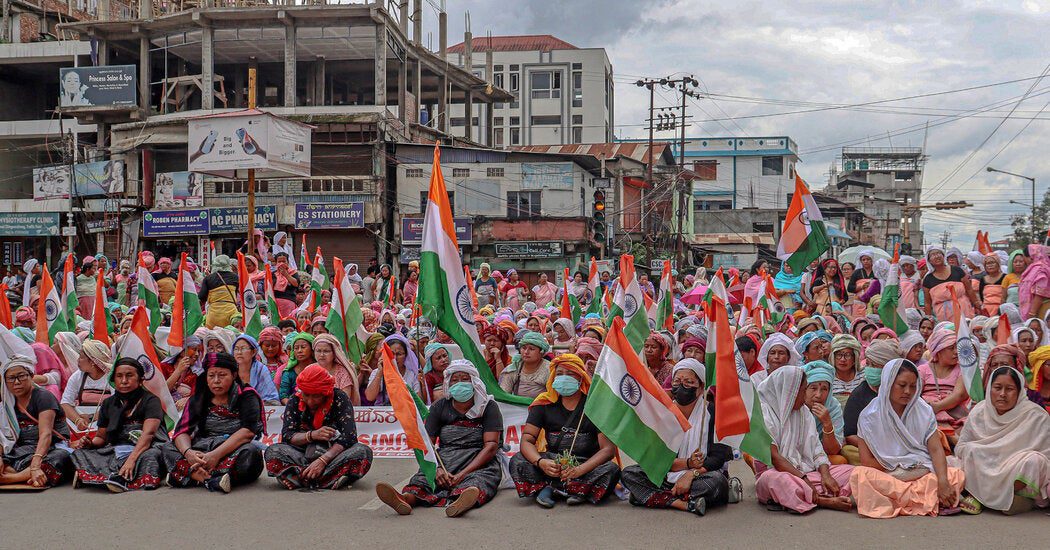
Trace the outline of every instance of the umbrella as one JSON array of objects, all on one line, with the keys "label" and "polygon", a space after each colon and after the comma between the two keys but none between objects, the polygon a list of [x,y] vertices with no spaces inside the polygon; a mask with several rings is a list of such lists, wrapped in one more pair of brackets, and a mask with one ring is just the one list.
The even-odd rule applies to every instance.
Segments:
[{"label": "umbrella", "polygon": [[873,260],[884,259],[888,261],[893,257],[885,251],[879,248],[871,246],[855,246],[846,249],[839,253],[837,257],[839,263],[843,263],[848,262],[857,265],[859,256],[862,251],[870,251],[873,256]]}]

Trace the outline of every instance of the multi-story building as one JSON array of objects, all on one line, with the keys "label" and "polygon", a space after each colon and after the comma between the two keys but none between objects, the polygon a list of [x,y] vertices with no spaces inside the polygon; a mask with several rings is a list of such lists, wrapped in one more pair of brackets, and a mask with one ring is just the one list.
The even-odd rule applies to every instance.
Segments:
[{"label": "multi-story building", "polygon": [[921,209],[917,208],[920,204],[922,185],[922,174],[927,156],[921,147],[845,147],[832,166],[829,181],[824,192],[865,213],[864,223],[858,231],[856,244],[875,245],[891,252],[896,244],[905,242],[915,249],[921,249],[924,241],[921,226]]},{"label": "multi-story building", "polygon": [[[491,114],[486,112],[487,107],[477,106],[469,117],[473,136],[491,135],[494,147],[612,142],[614,138],[614,99],[613,68],[604,48],[580,48],[550,35],[513,36],[476,37],[449,47],[450,60],[481,78],[491,81],[497,87],[507,90],[515,96],[511,101],[494,103]],[[453,106],[451,113],[451,126],[457,135],[468,125],[463,106]]]},{"label": "multi-story building", "polygon": [[[786,208],[789,194],[794,191],[795,177],[795,166],[799,159],[797,144],[788,136],[769,136],[765,137],[710,137],[688,138],[685,143],[684,159],[686,168],[694,173],[692,184],[694,213],[712,210],[751,208]],[[674,141],[675,154],[678,161],[678,142]]]},{"label": "multi-story building", "polygon": [[[229,253],[246,240],[248,182],[188,172],[190,151],[208,147],[202,143],[188,144],[188,121],[206,116],[244,111],[254,95],[257,109],[312,126],[310,176],[261,177],[255,182],[256,226],[271,234],[277,230],[293,232],[296,245],[304,234],[311,249],[319,244],[327,255],[361,263],[377,255],[382,262],[395,253],[396,190],[393,155],[399,144],[451,142],[446,123],[425,124],[453,104],[509,102],[514,96],[446,61],[444,41],[434,53],[421,43],[423,0],[412,0],[412,10],[389,10],[387,3],[287,5],[284,1],[223,0],[186,4],[140,0],[135,10],[118,9],[115,0],[98,0],[98,18],[67,18],[62,4],[63,24],[46,26],[57,41],[0,45],[0,131],[10,147],[0,154],[6,179],[0,198],[21,197],[0,205],[0,219],[16,219],[26,223],[51,222],[48,235],[58,235],[63,213],[73,213],[76,252],[127,258],[145,246],[167,256],[186,251],[198,258],[212,239],[218,251]],[[33,200],[35,191],[52,189],[51,179],[33,177],[34,168],[62,170],[73,163],[74,197]],[[346,210],[344,221],[319,227],[299,223],[297,212],[324,207]],[[86,174],[116,182],[89,197],[79,194],[81,164],[96,160],[102,164]],[[155,231],[158,219],[186,210],[186,219],[211,220],[166,233]],[[96,89],[99,69],[109,71],[109,89]],[[9,217],[9,213],[41,215],[38,222]],[[104,238],[83,238],[96,229]],[[65,105],[58,109],[60,82]],[[444,37],[445,15],[438,20]],[[67,154],[72,141],[78,154]]]}]

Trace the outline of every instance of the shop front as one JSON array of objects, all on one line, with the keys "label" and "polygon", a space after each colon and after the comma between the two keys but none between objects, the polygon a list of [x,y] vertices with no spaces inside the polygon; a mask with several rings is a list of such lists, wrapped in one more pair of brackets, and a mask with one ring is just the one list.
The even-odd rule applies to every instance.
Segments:
[{"label": "shop front", "polygon": [[0,217],[0,261],[5,274],[18,271],[26,260],[35,258],[41,261],[47,260],[50,265],[56,262],[61,249],[60,238],[60,213],[2,213]]},{"label": "shop front", "polygon": [[320,247],[328,265],[330,274],[331,258],[338,257],[346,264],[356,263],[363,273],[372,258],[376,258],[377,238],[374,232],[365,226],[365,204],[361,202],[347,202],[345,203],[295,203],[293,210],[295,241],[297,247],[301,244],[303,233],[306,237],[307,247],[311,254],[311,262],[314,251]]}]

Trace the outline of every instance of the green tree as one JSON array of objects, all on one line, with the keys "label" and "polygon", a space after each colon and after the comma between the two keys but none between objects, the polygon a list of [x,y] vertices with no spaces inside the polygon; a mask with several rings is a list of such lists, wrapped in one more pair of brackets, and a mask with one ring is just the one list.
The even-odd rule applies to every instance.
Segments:
[{"label": "green tree", "polygon": [[1035,218],[1035,230],[1033,236],[1032,219],[1032,214],[1022,215],[1016,214],[1011,217],[1011,225],[1013,229],[1013,234],[1010,240],[1010,250],[1019,249],[1034,242],[1040,244],[1044,243],[1047,237],[1047,229],[1050,225],[1050,189],[1043,196],[1041,204],[1036,205],[1034,214]]}]

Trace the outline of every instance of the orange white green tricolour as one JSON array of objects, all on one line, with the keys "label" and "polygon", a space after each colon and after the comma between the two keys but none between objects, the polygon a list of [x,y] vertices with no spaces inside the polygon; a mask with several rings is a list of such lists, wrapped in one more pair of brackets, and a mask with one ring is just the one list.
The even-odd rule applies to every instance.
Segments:
[{"label": "orange white green tricolour", "polygon": [[777,251],[777,257],[790,265],[794,273],[801,273],[809,263],[818,258],[829,249],[829,242],[822,216],[816,202],[804,181],[796,173],[795,191],[788,209]]},{"label": "orange white green tricolour", "polygon": [[413,450],[421,471],[424,475],[432,489],[435,488],[437,465],[437,456],[430,437],[426,431],[422,415],[412,394],[399,372],[394,360],[393,353],[387,344],[383,343],[381,348],[382,362],[382,374],[393,411],[397,419],[405,433],[407,446]]}]

